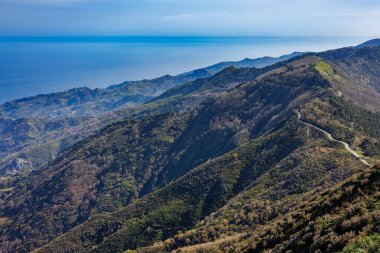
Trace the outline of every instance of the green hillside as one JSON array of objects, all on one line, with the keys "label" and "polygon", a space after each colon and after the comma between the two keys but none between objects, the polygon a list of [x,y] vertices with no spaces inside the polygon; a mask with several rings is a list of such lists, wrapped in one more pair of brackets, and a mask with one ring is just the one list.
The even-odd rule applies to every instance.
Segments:
[{"label": "green hillside", "polygon": [[[150,103],[132,109],[117,112],[118,116],[126,119],[107,125],[95,134],[73,145],[44,167],[11,180],[2,180],[0,199],[0,249],[5,252],[121,252],[129,250],[141,252],[165,252],[174,250],[180,252],[238,252],[242,251],[265,252],[307,252],[308,248],[331,252],[342,250],[351,251],[376,238],[375,208],[377,183],[377,168],[367,165],[377,163],[380,155],[380,107],[376,102],[379,97],[376,69],[380,68],[380,47],[342,49],[302,56],[261,69],[251,68],[228,68],[209,78],[196,80],[170,90]],[[358,214],[368,218],[364,226],[346,224],[354,217],[353,224],[362,224]],[[354,206],[369,203],[357,212],[349,207],[350,203]],[[365,84],[358,81],[363,74],[370,80]],[[347,179],[355,174],[368,180]],[[364,63],[371,67],[371,72],[362,67]]]},{"label": "green hillside", "polygon": [[[301,54],[300,52],[276,58],[269,57],[256,59],[248,59],[237,62],[226,62],[174,76],[168,75],[150,80],[134,81],[111,86],[106,89],[99,89],[79,88],[61,92],[20,99],[0,105],[0,138],[4,141],[0,142],[0,175],[13,175],[30,171],[38,168],[52,160],[61,152],[76,142],[95,134],[100,128],[125,118],[139,118],[143,116],[183,110],[196,107],[204,101],[243,82],[252,80],[269,69],[256,69],[255,66],[264,67],[277,62],[286,60]],[[43,155],[47,148],[51,148],[50,154]],[[182,90],[188,90],[187,86],[191,90],[185,94]],[[234,67],[245,67],[245,69],[234,69]],[[155,99],[152,103],[142,104]],[[181,84],[185,84],[177,90]]]},{"label": "green hillside", "polygon": [[[292,207],[282,212],[272,208],[278,208],[278,204],[263,205],[258,209],[259,201],[254,198],[250,190],[232,201],[222,209],[222,214],[216,214],[202,221],[195,229],[180,233],[171,239],[156,244],[152,246],[138,249],[137,252],[202,252],[342,252],[346,253],[361,252],[378,252],[380,248],[378,241],[380,223],[379,222],[379,199],[380,167],[376,166],[371,168],[362,170],[346,180],[327,190],[313,190],[294,201]],[[256,220],[261,217],[257,210],[264,209],[269,219],[262,225]],[[286,205],[290,200],[283,201],[281,205]],[[237,208],[244,211],[236,212]]]}]

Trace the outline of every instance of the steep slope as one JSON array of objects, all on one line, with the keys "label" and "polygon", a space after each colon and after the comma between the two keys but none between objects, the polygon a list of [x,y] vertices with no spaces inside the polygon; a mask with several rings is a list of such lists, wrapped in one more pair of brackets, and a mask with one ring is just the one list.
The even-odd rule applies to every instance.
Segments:
[{"label": "steep slope", "polygon": [[379,76],[380,66],[379,62],[380,56],[380,46],[373,46],[375,47],[353,48],[345,48],[324,52],[316,55],[326,60],[332,64],[333,68],[348,80],[341,80],[341,85],[340,90],[342,94],[348,100],[354,101],[358,105],[365,109],[375,112],[379,112],[380,104],[379,100],[380,82],[380,74]]},{"label": "steep slope", "polygon": [[328,131],[341,140],[346,140],[353,149],[359,152],[363,152],[364,156],[370,156],[379,159],[380,143],[380,134],[378,126],[380,122],[380,61],[380,46],[375,47],[355,48],[346,48],[325,52],[317,55],[329,62],[330,66],[320,63],[318,67],[321,73],[334,84],[333,87],[337,95],[330,98],[327,102],[323,101],[316,101],[309,106],[311,114],[302,116],[307,121]]},{"label": "steep slope", "polygon": [[241,68],[229,67],[209,78],[202,79],[198,79],[192,82],[172,88],[156,98],[152,101],[163,99],[174,96],[185,96],[191,93],[196,92],[200,93],[205,92],[216,93],[227,90],[241,83],[246,82],[250,80],[254,80],[258,76],[268,71],[266,69],[248,68]]},{"label": "steep slope", "polygon": [[[182,174],[193,167],[206,161],[210,158],[218,156],[242,144],[247,140],[256,138],[263,134],[276,128],[286,120],[296,107],[316,96],[320,96],[330,84],[316,72],[313,66],[317,58],[306,58],[299,61],[295,61],[267,73],[259,77],[255,81],[241,85],[227,93],[219,96],[215,99],[207,102],[197,113],[196,119],[192,121],[173,149],[174,154],[168,165],[158,176],[165,182]],[[193,138],[200,133],[202,137]],[[183,157],[178,160],[178,156]]]},{"label": "steep slope", "polygon": [[[227,202],[229,198],[248,187],[242,198],[260,200],[252,203],[253,213],[249,216],[243,213],[237,223],[242,226],[227,226],[227,233],[241,233],[252,217],[257,217],[254,224],[259,225],[269,222],[283,213],[287,212],[299,202],[301,197],[312,189],[324,189],[348,177],[358,170],[367,167],[359,159],[346,149],[342,143],[330,140],[327,145],[322,143],[329,140],[323,132],[300,122],[306,128],[304,134],[308,137],[300,149],[284,157],[279,162],[275,153],[271,158],[275,164],[268,163],[269,158],[264,158],[267,163],[274,166],[269,168],[264,165],[262,174],[256,174],[255,166],[237,166],[238,176],[236,181],[232,181],[233,186],[216,187],[226,191],[226,195],[217,193],[211,197],[200,194],[210,192],[211,188],[202,188],[203,184],[207,186],[210,179],[193,178],[192,172],[164,188],[164,193],[160,198],[159,191],[137,201],[116,213],[93,218],[41,249],[42,253],[61,249],[77,251],[105,251],[116,252],[143,246],[156,240],[165,239],[176,231],[188,227]],[[319,58],[309,57],[295,61],[265,74],[253,82],[241,85],[229,92],[227,96],[222,95],[206,103],[197,113],[195,119],[190,121],[185,133],[174,143],[175,155],[152,182],[158,185],[172,180],[204,162],[218,168],[227,168],[232,174],[231,165],[220,164],[218,159],[205,162],[210,158],[221,155],[230,150],[231,140],[239,140],[235,147],[271,130],[280,128],[282,124],[286,125],[295,108],[300,107],[304,116],[312,113],[312,105],[318,102],[329,103],[340,96],[336,87],[345,84],[334,77],[341,75]],[[255,102],[265,100],[265,105],[261,105],[261,109],[265,108],[265,113],[275,113],[260,124],[260,129],[255,129],[261,118],[259,110],[249,115]],[[215,230],[225,231],[216,225],[212,233],[202,231],[194,233],[197,240],[206,241],[215,239],[218,235]],[[236,210],[245,209],[235,203],[234,207],[218,217],[230,217],[215,223],[220,225],[231,220],[235,225]],[[175,249],[180,245],[189,244],[190,239],[182,236],[181,242],[173,245],[171,240],[163,244],[155,245],[154,249]],[[192,180],[199,183],[183,190],[176,188]],[[270,87],[281,93],[281,99],[270,92]],[[204,133],[204,137],[194,138],[193,132]],[[222,138],[214,132],[221,129],[226,139]],[[310,136],[317,135],[324,141],[310,139]],[[238,158],[240,153],[236,151],[228,155]],[[275,115],[277,125],[271,125],[271,119]],[[356,124],[358,119],[354,119],[344,125]],[[221,170],[219,173],[209,173],[216,177],[224,174]],[[237,135],[242,129],[246,129],[246,135]],[[201,192],[193,192],[189,189],[201,189]],[[190,196],[198,196],[193,203]],[[361,108],[352,103],[350,108]],[[268,207],[274,207],[273,211],[268,212]],[[205,212],[205,206],[213,206]],[[268,143],[268,147],[277,147],[275,145]],[[113,228],[104,233],[104,228]],[[287,140],[290,149],[292,141]],[[95,238],[89,235],[103,235]],[[337,113],[338,118],[345,118],[341,115]],[[362,128],[363,134],[368,129]],[[236,190],[229,194],[231,188]],[[279,103],[275,107],[274,100]],[[229,174],[230,178],[237,178]],[[131,210],[139,210],[137,213]]]},{"label": "steep slope", "polygon": [[[196,177],[191,173],[165,188],[161,197],[159,192],[152,195],[150,199],[135,202],[140,213],[127,216],[132,212],[127,208],[122,214],[118,212],[106,218],[123,226],[117,232],[111,231],[109,236],[95,248],[82,248],[84,240],[91,245],[100,243],[88,237],[84,234],[98,234],[99,226],[104,227],[107,222],[94,217],[88,222],[43,248],[40,252],[50,252],[61,249],[77,251],[86,251],[91,249],[96,252],[117,252],[124,248],[140,246],[163,237],[170,233],[170,227],[173,221],[168,217],[176,217],[175,224],[187,226],[188,217],[181,212],[197,215],[201,212],[193,209],[207,204],[215,207],[209,211],[214,210],[228,199],[230,188],[224,179],[218,189],[223,192],[213,192],[211,196],[201,197],[214,188],[212,181],[220,175],[230,178],[229,183],[234,183],[233,190],[235,194],[244,189],[244,193],[236,198],[225,208],[206,219],[206,223],[200,223],[202,229],[179,234],[175,237],[153,247],[138,250],[144,252],[158,252],[169,251],[188,244],[211,241],[230,233],[242,233],[247,231],[247,225],[256,225],[266,223],[287,212],[299,202],[302,195],[311,190],[319,189],[316,193],[346,178],[356,171],[367,167],[362,162],[345,149],[344,145],[326,138],[325,134],[316,129],[301,123],[297,128],[292,127],[283,129],[268,136],[274,143],[265,138],[247,144],[223,157],[205,163],[201,170],[212,178],[205,176]],[[170,206],[170,201],[193,198],[197,200],[190,203],[177,202],[171,209],[159,210],[163,206]],[[278,151],[246,149],[263,142],[267,148],[274,148]],[[228,158],[238,163],[236,167],[224,162]],[[154,202],[154,208],[143,212],[150,201]],[[129,227],[134,219],[141,221],[137,227]],[[231,237],[235,240],[241,238],[240,234],[236,234]],[[187,184],[191,185],[183,191],[180,187]],[[237,170],[239,176],[230,173]],[[176,225],[174,231],[183,228]],[[215,167],[223,171],[211,170]],[[226,243],[225,239],[221,239],[221,243]],[[206,248],[205,252],[210,252],[210,248]],[[194,188],[201,191],[192,192]],[[201,244],[196,250],[205,246]],[[154,218],[149,215],[155,213]],[[280,151],[289,153],[276,153]],[[159,232],[165,228],[164,233]],[[211,187],[205,189],[201,187]],[[77,239],[81,238],[82,242]]]},{"label": "steep slope", "polygon": [[[162,239],[182,228],[186,228],[200,218],[221,205],[237,191],[238,183],[243,171],[251,167],[257,167],[257,174],[262,173],[269,164],[262,166],[265,160],[273,155],[273,162],[280,160],[295,148],[301,144],[301,140],[292,139],[288,136],[294,134],[296,127],[293,126],[255,142],[250,143],[232,152],[203,164],[188,174],[155,193],[151,194],[112,214],[94,217],[86,223],[63,236],[43,250],[49,251],[53,249],[60,251],[62,245],[66,250],[79,251],[85,251],[91,249],[94,244],[100,244],[96,251],[103,252],[114,252],[122,250],[124,244],[128,244],[137,246],[150,238],[154,240]],[[104,227],[111,227],[113,223],[119,225],[113,230],[106,231],[100,238],[87,237],[86,234],[97,234]],[[85,248],[81,242],[76,240],[78,236],[87,241]],[[262,161],[256,161],[252,159],[262,152]],[[275,150],[269,143],[280,146]],[[288,145],[293,148],[284,149]]]},{"label": "steep slope", "polygon": [[[260,225],[270,223],[279,217],[284,216],[295,208],[306,197],[315,196],[321,191],[348,176],[355,171],[351,164],[342,165],[343,159],[355,159],[356,168],[363,168],[368,167],[367,162],[358,157],[357,153],[347,148],[347,144],[334,138],[324,130],[303,121],[298,112],[299,124],[306,126],[304,133],[307,139],[306,144],[303,148],[303,152],[294,152],[284,159],[260,178],[255,181],[247,180],[251,183],[246,189],[223,208],[206,218],[192,229],[178,234],[172,238],[145,248],[140,248],[137,252],[160,252],[176,250],[180,252],[218,252],[222,250],[228,252],[240,252],[233,245],[249,237],[249,233],[256,230]],[[315,101],[322,100],[318,98],[300,107],[306,116],[313,113]],[[341,147],[338,152],[314,140],[316,134],[319,138],[323,137],[331,143],[335,143],[335,148]],[[302,251],[298,248],[292,248],[293,252],[308,252],[307,250]],[[331,96],[324,97],[326,105],[331,100]],[[261,244],[266,245],[269,239],[267,235]],[[266,233],[277,234],[277,232],[269,229]],[[344,153],[352,158],[344,158],[340,156]],[[328,170],[335,167],[340,167],[340,170]],[[329,237],[325,240],[329,242],[334,237]],[[277,250],[273,252],[286,252],[286,250]],[[317,108],[321,111],[329,107]],[[301,238],[293,240],[302,242]],[[324,246],[321,246],[322,252],[324,252]],[[256,249],[252,252],[262,252]],[[337,112],[336,117],[340,118]],[[356,237],[351,234],[351,238]],[[253,234],[252,238],[257,237]],[[318,115],[326,115],[322,113]],[[317,239],[313,241],[317,243]]]},{"label": "steep slope", "polygon": [[[96,118],[73,118],[50,120],[52,119],[21,119],[13,120],[9,119],[0,121],[0,136],[4,141],[1,147],[4,151],[0,156],[0,175],[15,174],[21,170],[31,170],[39,167],[56,156],[60,151],[79,140],[84,138],[95,132],[95,129],[109,124],[115,121],[125,118],[139,118],[155,114],[160,114],[174,111],[179,112],[186,108],[194,108],[207,99],[231,88],[243,82],[254,80],[257,76],[270,70],[272,66],[264,69],[241,69],[229,68],[224,70],[212,77],[200,79],[196,81],[183,85],[184,87],[191,86],[193,91],[189,95],[174,93],[144,105],[134,108],[128,108],[103,115],[100,119]],[[50,156],[39,156],[45,151],[51,149]],[[13,129],[18,129],[17,134],[7,132]],[[94,128],[93,132],[88,130]],[[25,126],[20,123],[25,122]],[[194,87],[193,83],[198,85]]]},{"label": "steep slope", "polygon": [[[185,240],[172,245],[172,239],[157,246],[172,249],[216,240],[233,232],[236,240],[240,240],[239,233],[250,233],[249,225],[260,226],[268,223],[292,209],[311,189],[324,189],[348,177],[358,170],[368,167],[340,143],[327,138],[323,131],[330,132],[333,138],[348,143],[360,155],[371,150],[355,141],[368,139],[374,145],[378,139],[377,105],[354,96],[350,99],[343,92],[356,85],[355,76],[351,79],[350,73],[360,74],[359,64],[354,64],[356,59],[369,57],[364,49],[344,50],[326,53],[325,59],[315,56],[300,57],[272,67],[252,81],[238,85],[234,88],[217,96],[213,95],[195,110],[178,110],[182,113],[143,114],[135,119],[116,123],[103,129],[100,133],[77,144],[45,167],[20,180],[9,188],[1,195],[0,224],[1,249],[7,252],[24,252],[40,247],[42,252],[119,251],[147,246],[156,241],[161,241],[171,237],[181,230],[201,228],[194,232],[198,241]],[[204,80],[189,93],[179,93],[184,97],[205,92],[213,93],[213,89],[228,89],[232,79],[218,74],[211,82]],[[238,70],[230,68],[223,73],[247,73],[250,78],[257,76],[257,70]],[[245,200],[252,200],[252,216],[245,216]],[[204,218],[208,225],[204,229],[215,227],[215,231],[209,233],[196,224]],[[375,148],[370,158],[360,157],[371,162],[380,154]],[[243,211],[239,221],[235,221],[236,210]],[[298,120],[295,113],[298,109],[303,123]],[[377,69],[375,57],[370,63]],[[349,68],[348,58],[352,59],[352,69]],[[376,73],[371,71],[372,78],[376,79]],[[276,209],[266,212],[271,205]],[[334,62],[326,61],[329,56]],[[224,78],[230,81],[220,83]],[[372,84],[364,87],[376,87]],[[375,98],[377,90],[373,89]],[[169,96],[162,100],[173,98]]]},{"label": "steep slope", "polygon": [[[217,218],[211,217],[200,223],[196,229],[179,234],[171,240],[167,240],[149,247],[137,249],[140,253],[172,251],[173,252],[304,252],[378,252],[380,248],[378,241],[380,221],[379,212],[380,166],[378,165],[358,172],[348,179],[326,190],[313,190],[294,201],[292,208],[283,209],[287,204],[288,200],[282,201],[280,209],[278,203],[266,203],[253,199],[253,195],[249,196],[249,190],[222,209],[222,214],[216,214]],[[260,208],[265,210],[265,216],[260,215]],[[262,225],[258,225],[264,217],[267,221]],[[182,246],[188,244],[195,244],[191,246]],[[219,225],[214,221],[218,219]],[[236,208],[241,211],[236,213]]]},{"label": "steep slope", "polygon": [[[307,101],[325,92],[329,84],[315,69],[316,58],[305,58],[269,72],[253,82],[239,86],[230,92],[204,104],[202,108],[195,112],[189,112],[179,115],[161,115],[136,121],[118,123],[105,129],[97,135],[75,146],[45,168],[34,173],[23,182],[18,184],[9,196],[5,198],[2,210],[2,217],[7,220],[2,230],[3,242],[11,248],[30,249],[43,244],[87,219],[96,212],[112,211],[121,206],[126,205],[134,198],[148,193],[187,173],[194,168],[210,159],[220,156],[245,143],[279,127],[293,115],[293,110]],[[26,224],[22,228],[14,224]],[[23,237],[28,239],[18,241]]]},{"label": "steep slope", "polygon": [[[359,252],[359,247],[355,251],[350,242],[356,240],[360,241],[366,236],[370,235],[377,232],[380,224],[379,216],[380,210],[378,204],[379,200],[380,174],[380,167],[377,166],[359,173],[341,184],[315,197],[313,197],[302,203],[292,212],[282,219],[273,224],[269,225],[265,228],[260,229],[259,236],[253,235],[256,238],[250,241],[248,245],[243,247],[252,252],[259,252],[265,249],[273,249],[278,252],[285,252],[290,250],[294,252],[305,252],[309,251],[318,252],[339,252],[342,250],[345,252]],[[269,228],[271,231],[272,236],[268,236]],[[363,251],[366,245],[362,245]],[[282,235],[278,237],[275,235]]]},{"label": "steep slope", "polygon": [[205,79],[201,78],[191,82],[170,89],[151,101],[161,100],[171,97],[179,96],[183,97],[191,94],[193,96],[200,96],[204,93],[218,93],[224,91],[233,87],[240,83],[246,82],[254,79],[258,76],[277,67],[275,64],[279,62],[284,62],[295,57],[302,55],[303,53],[296,52],[291,54],[282,56],[277,58],[270,57],[266,57],[255,59],[250,59],[248,58],[238,62],[223,62],[206,68],[209,73],[215,73],[213,77]]},{"label": "steep slope", "polygon": [[[175,76],[166,75],[157,79],[128,82],[102,89],[77,88],[62,92],[36,96],[12,101],[0,106],[0,137],[3,141],[0,146],[0,175],[15,174],[24,170],[28,171],[40,167],[57,156],[57,154],[77,141],[87,137],[100,128],[113,122],[127,117],[131,118],[154,113],[162,113],[166,111],[179,111],[185,108],[193,108],[209,97],[217,93],[228,89],[241,82],[252,80],[260,74],[265,72],[253,69],[245,72],[225,72],[222,78],[207,81],[212,75],[230,66],[262,66],[284,60],[300,54],[296,53],[276,58],[270,57],[218,64],[210,67],[193,71]],[[207,82],[208,86],[203,88],[203,92],[194,94],[182,100],[178,98],[163,99],[139,108],[135,107],[159,95],[168,89],[195,80],[201,78],[200,82]],[[18,129],[17,135],[10,133],[8,129]],[[46,150],[50,150],[49,154],[43,155]]]},{"label": "steep slope", "polygon": [[149,102],[143,105],[133,109],[129,109],[128,112],[135,116],[140,117],[147,114],[159,114],[168,111],[175,111],[179,112],[196,108],[201,104],[207,100],[229,90],[242,83],[254,80],[256,77],[277,67],[273,66],[270,66],[262,69],[252,68],[240,68],[230,67],[223,70],[209,78],[198,79],[192,82],[177,86],[165,92],[161,95],[153,99]]},{"label": "steep slope", "polygon": [[[299,188],[294,188],[287,184],[282,185],[272,191],[278,194],[276,198],[281,199],[284,194],[298,194],[317,185],[322,186],[329,185],[325,182],[334,183],[338,178],[334,176],[339,173],[343,179],[361,167],[360,162],[354,159],[347,153],[341,153],[340,148],[330,144],[316,134],[313,145],[305,146],[307,140],[305,128],[297,124],[295,118],[288,125],[273,133],[249,143],[221,157],[212,160],[200,166],[185,176],[177,180],[161,190],[149,195],[112,214],[94,217],[80,226],[60,237],[37,252],[84,252],[88,251],[99,252],[119,252],[125,249],[131,249],[157,240],[164,239],[169,235],[190,226],[196,221],[225,204],[231,197],[243,190],[248,182],[259,182],[266,178],[268,171],[284,170],[284,174],[289,175],[296,170],[303,170],[304,180],[298,182]],[[315,151],[320,160],[314,159],[306,164],[302,164],[295,168],[291,166],[297,163],[294,159],[302,160],[305,155]],[[328,160],[338,154],[345,163],[340,164],[336,158],[333,163]],[[315,146],[329,148],[330,154],[317,150]],[[341,174],[345,167],[350,164],[354,167],[352,171],[348,170]],[[100,238],[86,235],[99,235],[100,231],[104,232]],[[276,185],[279,181],[272,179],[271,183]],[[306,176],[314,170],[314,174]],[[103,228],[113,228],[106,231]],[[286,179],[289,183],[292,178]]]}]

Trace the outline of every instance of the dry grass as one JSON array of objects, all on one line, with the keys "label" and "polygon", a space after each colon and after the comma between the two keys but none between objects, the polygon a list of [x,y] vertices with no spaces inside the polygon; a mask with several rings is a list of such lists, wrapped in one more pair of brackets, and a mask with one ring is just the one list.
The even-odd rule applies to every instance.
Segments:
[{"label": "dry grass", "polygon": [[240,240],[245,234],[244,233],[241,233],[230,236],[211,242],[209,242],[201,244],[189,246],[187,247],[180,248],[175,252],[188,253],[192,253],[211,252],[220,252],[220,247],[221,245],[225,246],[222,248],[224,248],[229,245],[232,245]]},{"label": "dry grass", "polygon": [[0,189],[0,193],[5,192],[9,192],[13,190],[13,186],[12,188],[6,188]]}]

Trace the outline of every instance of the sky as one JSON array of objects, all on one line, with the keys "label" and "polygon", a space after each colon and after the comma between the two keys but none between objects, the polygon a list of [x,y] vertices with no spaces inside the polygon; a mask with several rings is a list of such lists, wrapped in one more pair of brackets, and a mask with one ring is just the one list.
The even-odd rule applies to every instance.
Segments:
[{"label": "sky", "polygon": [[367,37],[380,37],[380,0],[374,0],[208,0],[0,0],[0,36],[38,36],[93,35],[203,35],[244,36],[344,36]]}]

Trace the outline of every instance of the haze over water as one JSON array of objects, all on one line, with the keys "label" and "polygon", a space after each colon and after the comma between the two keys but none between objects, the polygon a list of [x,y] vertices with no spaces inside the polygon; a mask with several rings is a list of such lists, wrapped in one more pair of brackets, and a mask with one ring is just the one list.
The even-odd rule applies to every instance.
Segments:
[{"label": "haze over water", "polygon": [[0,41],[0,103],[28,96],[66,90],[70,88],[86,86],[92,88],[99,87],[103,88],[123,81],[157,77],[166,74],[177,74],[217,63],[223,61],[235,61],[247,58],[256,58],[266,56],[278,56],[291,53],[295,51],[320,51],[359,44],[367,38],[330,38],[292,37],[80,37],[8,38],[2,37]]}]

